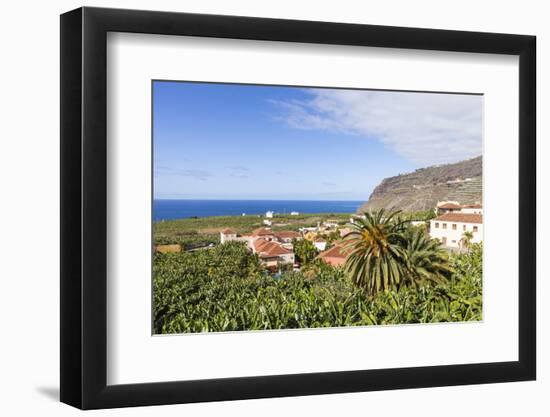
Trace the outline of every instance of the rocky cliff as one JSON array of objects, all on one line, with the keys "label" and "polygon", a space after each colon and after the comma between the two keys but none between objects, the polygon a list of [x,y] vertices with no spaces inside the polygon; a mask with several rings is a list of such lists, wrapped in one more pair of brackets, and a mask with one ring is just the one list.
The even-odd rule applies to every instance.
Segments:
[{"label": "rocky cliff", "polygon": [[438,201],[448,200],[457,201],[462,204],[482,202],[482,156],[451,164],[433,166],[419,169],[413,172],[384,179],[374,190],[369,199],[358,211],[372,210],[383,208],[393,208],[405,211],[419,211],[433,209]]}]

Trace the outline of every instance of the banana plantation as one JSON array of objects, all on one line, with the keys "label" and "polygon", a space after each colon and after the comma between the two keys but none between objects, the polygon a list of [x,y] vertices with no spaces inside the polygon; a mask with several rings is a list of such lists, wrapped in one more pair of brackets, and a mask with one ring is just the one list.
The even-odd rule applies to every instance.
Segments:
[{"label": "banana plantation", "polygon": [[350,255],[348,264],[342,267],[333,267],[315,259],[305,265],[298,271],[287,271],[274,275],[265,270],[257,256],[251,253],[240,242],[230,242],[218,245],[208,250],[176,253],[155,253],[153,264],[153,321],[155,334],[357,326],[472,321],[482,320],[482,246],[474,243],[466,253],[444,253],[437,244],[399,220],[386,216],[367,218],[364,224],[359,225],[349,239]]}]

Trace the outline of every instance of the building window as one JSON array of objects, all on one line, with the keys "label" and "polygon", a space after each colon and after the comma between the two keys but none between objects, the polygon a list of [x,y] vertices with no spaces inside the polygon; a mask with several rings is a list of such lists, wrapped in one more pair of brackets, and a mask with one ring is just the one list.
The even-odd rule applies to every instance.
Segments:
[{"label": "building window", "polygon": [[463,225],[463,231],[466,231],[466,225]]},{"label": "building window", "polygon": [[443,229],[447,229],[447,224],[446,223],[442,223],[442,227]]},{"label": "building window", "polygon": [[456,224],[452,224],[452,230],[457,230],[457,225]]},{"label": "building window", "polygon": [[436,222],[435,224],[435,228],[439,228],[439,223]]},{"label": "building window", "polygon": [[473,226],[473,232],[478,232],[478,226]]}]

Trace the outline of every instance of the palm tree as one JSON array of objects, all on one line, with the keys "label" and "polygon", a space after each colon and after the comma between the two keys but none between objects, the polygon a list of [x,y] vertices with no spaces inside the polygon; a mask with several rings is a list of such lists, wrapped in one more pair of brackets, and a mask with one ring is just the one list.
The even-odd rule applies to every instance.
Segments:
[{"label": "palm tree", "polygon": [[405,279],[406,269],[406,240],[405,233],[408,221],[403,220],[400,216],[400,211],[387,211],[382,209],[375,212],[364,212],[365,219],[361,218],[349,225],[351,231],[344,238],[345,250],[349,251],[345,266],[346,270],[350,275],[355,284],[366,291],[368,295],[373,295],[381,291],[399,288]]},{"label": "palm tree", "polygon": [[469,248],[471,242],[473,238],[473,234],[472,231],[465,231],[462,236],[461,242],[465,248]]},{"label": "palm tree", "polygon": [[406,247],[405,246],[406,258],[407,282],[414,286],[426,281],[430,281],[440,283],[450,275],[453,271],[449,263],[447,252],[441,246],[438,240],[429,238],[423,231],[411,229],[408,233]]}]

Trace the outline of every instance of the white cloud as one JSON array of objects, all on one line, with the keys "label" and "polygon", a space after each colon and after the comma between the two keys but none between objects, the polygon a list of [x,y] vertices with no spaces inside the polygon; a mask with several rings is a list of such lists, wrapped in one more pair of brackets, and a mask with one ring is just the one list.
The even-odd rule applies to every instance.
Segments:
[{"label": "white cloud", "polygon": [[477,95],[442,94],[354,90],[310,89],[305,91],[311,97],[305,100],[273,101],[282,111],[282,119],[290,126],[299,129],[336,131],[380,141],[400,155],[420,166],[458,161],[481,155],[482,149],[482,97]]}]

